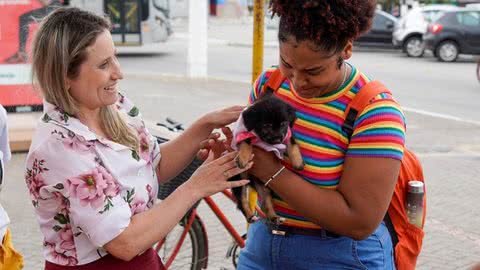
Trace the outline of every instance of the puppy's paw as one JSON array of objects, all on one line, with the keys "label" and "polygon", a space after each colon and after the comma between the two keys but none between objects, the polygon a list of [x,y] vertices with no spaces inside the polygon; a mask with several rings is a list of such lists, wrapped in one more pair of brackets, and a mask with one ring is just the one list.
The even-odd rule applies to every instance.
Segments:
[{"label": "puppy's paw", "polygon": [[288,153],[290,161],[292,165],[295,170],[303,170],[305,165],[302,157],[301,154],[299,146],[296,144],[291,144],[288,149]]},{"label": "puppy's paw", "polygon": [[282,224],[285,220],[285,218],[277,216],[277,215],[269,217],[268,216],[269,222],[273,225],[278,226]]},{"label": "puppy's paw", "polygon": [[256,222],[260,219],[260,217],[256,215],[254,215],[252,216],[248,218],[247,217],[247,222],[251,224],[255,223]]},{"label": "puppy's paw", "polygon": [[299,171],[303,170],[305,165],[303,161],[303,160],[298,161],[297,159],[297,161],[293,160],[292,163],[292,165],[294,169]]},{"label": "puppy's paw", "polygon": [[245,168],[247,166],[248,162],[248,160],[244,159],[241,155],[237,155],[236,159],[235,157],[236,166],[241,169]]},{"label": "puppy's paw", "polygon": [[252,150],[252,146],[248,143],[246,142],[241,142],[239,146],[239,151],[237,156],[235,159],[236,164],[238,168],[245,168],[248,164],[251,157]]}]

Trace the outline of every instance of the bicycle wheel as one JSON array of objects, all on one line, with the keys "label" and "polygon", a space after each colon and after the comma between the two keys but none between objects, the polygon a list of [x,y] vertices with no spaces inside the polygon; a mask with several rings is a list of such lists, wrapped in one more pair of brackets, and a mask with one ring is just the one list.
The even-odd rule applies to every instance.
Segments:
[{"label": "bicycle wheel", "polygon": [[176,255],[172,263],[168,268],[169,270],[182,269],[200,270],[206,268],[208,257],[208,248],[206,242],[206,236],[202,226],[201,220],[196,216],[195,217],[188,233],[180,247],[180,249],[175,253],[174,249],[179,243],[181,236],[184,231],[184,227],[187,223],[188,219],[184,218],[165,238],[162,244],[158,243],[154,247],[162,260],[165,264],[168,262],[172,255]]}]

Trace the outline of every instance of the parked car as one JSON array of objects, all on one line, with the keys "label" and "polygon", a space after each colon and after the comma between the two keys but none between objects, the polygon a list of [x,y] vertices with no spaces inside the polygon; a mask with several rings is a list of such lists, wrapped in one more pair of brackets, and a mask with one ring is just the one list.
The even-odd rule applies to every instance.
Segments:
[{"label": "parked car", "polygon": [[380,10],[376,10],[375,13],[371,29],[357,38],[354,43],[362,46],[393,47],[392,41],[392,37],[394,26],[398,19],[390,14]]},{"label": "parked car", "polygon": [[426,33],[428,24],[434,21],[447,11],[451,11],[459,9],[457,6],[449,5],[443,5],[440,4],[436,5],[430,5],[413,8],[404,16],[398,21],[393,32],[393,42],[394,46],[399,47],[410,57],[422,57],[424,53],[424,44],[422,38],[422,36]]},{"label": "parked car", "polygon": [[433,23],[428,26],[427,32],[423,37],[425,44],[427,50],[431,50],[438,60],[446,62],[452,62],[456,60],[459,54],[480,54],[480,9],[464,9],[460,10],[447,12]]}]

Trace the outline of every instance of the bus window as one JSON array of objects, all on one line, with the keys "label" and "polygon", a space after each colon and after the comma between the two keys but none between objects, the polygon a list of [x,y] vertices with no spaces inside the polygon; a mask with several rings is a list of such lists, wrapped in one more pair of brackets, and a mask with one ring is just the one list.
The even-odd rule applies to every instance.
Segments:
[{"label": "bus window", "polygon": [[142,21],[146,21],[149,18],[150,14],[149,4],[149,0],[141,0],[141,13],[142,17],[141,19]]}]

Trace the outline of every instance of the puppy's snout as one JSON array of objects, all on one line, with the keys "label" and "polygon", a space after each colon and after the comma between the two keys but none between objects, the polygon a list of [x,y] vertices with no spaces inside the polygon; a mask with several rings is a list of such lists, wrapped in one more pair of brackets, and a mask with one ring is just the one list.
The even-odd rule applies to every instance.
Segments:
[{"label": "puppy's snout", "polygon": [[271,144],[278,144],[282,143],[283,137],[279,136],[275,136],[270,138],[268,143]]}]

